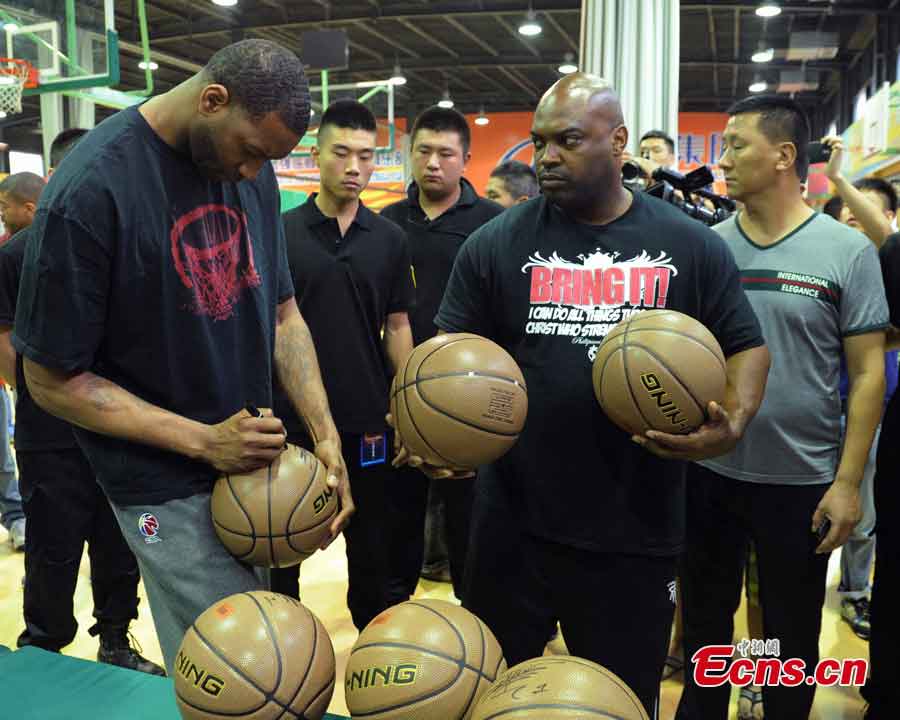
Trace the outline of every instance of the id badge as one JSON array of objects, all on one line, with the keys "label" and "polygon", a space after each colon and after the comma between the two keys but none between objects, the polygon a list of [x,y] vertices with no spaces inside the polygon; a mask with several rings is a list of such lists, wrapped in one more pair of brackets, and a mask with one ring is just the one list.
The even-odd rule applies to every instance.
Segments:
[{"label": "id badge", "polygon": [[386,433],[378,433],[376,434],[363,434],[361,438],[360,461],[361,468],[362,467],[386,463]]}]

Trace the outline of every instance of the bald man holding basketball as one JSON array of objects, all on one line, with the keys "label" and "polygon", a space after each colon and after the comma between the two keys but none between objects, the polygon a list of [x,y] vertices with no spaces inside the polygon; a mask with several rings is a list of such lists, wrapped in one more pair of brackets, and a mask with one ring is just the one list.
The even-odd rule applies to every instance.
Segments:
[{"label": "bald man holding basketball", "polygon": [[[572,654],[600,663],[624,679],[655,718],[660,675],[666,655],[675,597],[676,558],[684,543],[685,461],[720,455],[734,446],[761,402],[769,361],[757,321],[741,289],[733,257],[716,234],[669,205],[622,186],[621,160],[628,138],[617,95],[603,79],[578,72],[560,80],[542,98],[534,116],[532,136],[543,196],[514,207],[475,232],[460,250],[435,324],[445,332],[473,332],[494,340],[512,354],[524,373],[529,395],[529,415],[521,439],[503,459],[479,471],[470,542],[472,559],[466,574],[465,605],[486,622],[499,639],[510,666],[540,654],[558,620]],[[698,319],[714,333],[727,358],[728,391],[721,406],[711,402],[708,422],[689,436],[674,436],[648,431],[646,437],[629,437],[604,415],[593,396],[591,370],[597,346],[617,322],[649,307],[677,310]],[[410,462],[432,475],[453,474],[449,469],[426,466],[401,449],[396,462]],[[622,279],[641,278],[635,289],[596,279],[604,271]]]}]

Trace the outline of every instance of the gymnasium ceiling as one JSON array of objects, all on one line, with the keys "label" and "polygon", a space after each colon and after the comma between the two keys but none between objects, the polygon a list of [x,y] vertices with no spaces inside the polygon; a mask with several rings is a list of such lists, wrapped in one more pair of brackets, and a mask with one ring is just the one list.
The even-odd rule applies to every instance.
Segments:
[{"label": "gymnasium ceiling", "polygon": [[[154,76],[158,91],[164,91],[193,73],[214,51],[235,40],[254,36],[275,40],[301,54],[300,37],[306,31],[325,28],[346,30],[350,45],[349,69],[331,72],[330,83],[349,83],[390,77],[398,61],[409,82],[397,90],[397,113],[408,116],[437,101],[446,89],[463,112],[532,110],[539,95],[560,76],[556,69],[567,53],[578,54],[581,0],[534,0],[530,3],[544,29],[536,38],[525,38],[516,31],[529,6],[528,0],[239,0],[235,7],[221,7],[208,0],[147,0],[152,58],[160,65]],[[720,110],[743,95],[762,66],[752,63],[751,56],[761,46],[775,48],[776,56],[763,71],[769,84],[780,81],[782,70],[803,70],[812,87],[797,94],[803,104],[820,104],[836,91],[839,82],[837,68],[856,62],[874,35],[876,22],[900,22],[900,0],[793,0],[782,2],[783,14],[767,21],[754,14],[758,2],[681,1],[681,110]],[[140,52],[136,9],[132,0],[116,0],[117,26],[121,37],[122,90],[143,87],[143,73],[137,67]],[[815,33],[820,45],[833,38],[836,49],[832,56],[799,62],[783,57],[802,32]],[[40,116],[35,97],[26,101],[26,116]]]}]

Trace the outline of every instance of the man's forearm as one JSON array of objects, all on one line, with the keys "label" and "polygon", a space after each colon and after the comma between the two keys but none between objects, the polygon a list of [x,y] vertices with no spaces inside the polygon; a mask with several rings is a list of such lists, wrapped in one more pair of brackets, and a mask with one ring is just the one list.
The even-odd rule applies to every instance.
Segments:
[{"label": "man's forearm", "polygon": [[876,371],[865,372],[850,378],[850,388],[847,407],[846,426],[843,448],[837,473],[836,480],[859,487],[875,431],[881,419],[885,390],[885,379],[882,367]]},{"label": "man's forearm", "polygon": [[311,334],[301,315],[296,311],[276,325],[275,358],[275,367],[280,382],[300,418],[304,423],[313,442],[317,443],[324,439],[337,437],[337,432],[331,415]]},{"label": "man's forearm", "polygon": [[9,386],[16,387],[16,352],[12,345],[10,340],[12,328],[7,327],[0,330],[0,374]]},{"label": "man's forearm", "polygon": [[764,345],[734,354],[727,359],[726,366],[727,382],[725,399],[723,405],[739,435],[742,435],[747,426],[757,412],[764,396],[770,362],[769,352]]},{"label": "man's forearm", "polygon": [[384,348],[390,367],[390,371],[395,374],[413,350],[413,339],[410,326],[408,324],[395,328],[385,327],[383,342]]},{"label": "man's forearm", "polygon": [[181,416],[144,401],[113,382],[90,372],[69,374],[49,369],[25,359],[24,372],[30,394],[37,404],[48,412],[72,424],[94,432],[160,448],[196,459],[203,459],[207,447],[209,426]]}]

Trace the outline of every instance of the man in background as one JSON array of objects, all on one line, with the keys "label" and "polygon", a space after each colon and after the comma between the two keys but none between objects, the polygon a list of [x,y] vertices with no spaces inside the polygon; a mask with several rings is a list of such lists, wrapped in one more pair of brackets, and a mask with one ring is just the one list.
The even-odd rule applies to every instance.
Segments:
[{"label": "man in background", "polygon": [[499,165],[492,171],[487,184],[485,194],[487,198],[501,205],[507,209],[537,196],[540,192],[536,173],[530,165],[519,161],[509,160]]}]

